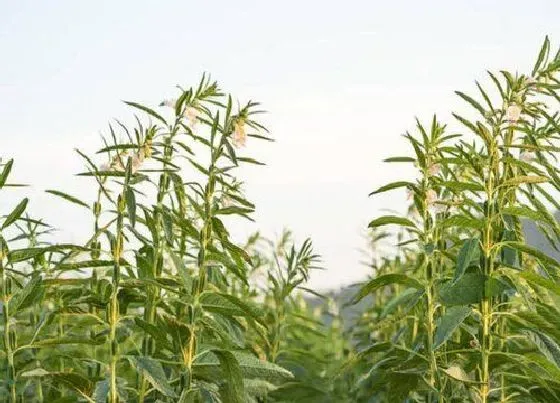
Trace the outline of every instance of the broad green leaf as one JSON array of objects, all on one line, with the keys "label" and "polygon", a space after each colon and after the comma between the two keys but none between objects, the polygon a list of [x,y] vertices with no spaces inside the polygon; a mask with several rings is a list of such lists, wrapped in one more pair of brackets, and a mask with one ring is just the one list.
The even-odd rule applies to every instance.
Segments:
[{"label": "broad green leaf", "polygon": [[455,282],[465,274],[465,270],[469,267],[470,263],[480,255],[479,238],[471,238],[464,241],[463,245],[461,248],[457,257],[454,277],[453,281]]},{"label": "broad green leaf", "polygon": [[521,242],[511,241],[504,242],[500,242],[499,246],[505,246],[513,248],[525,253],[541,261],[542,264],[549,265],[556,267],[556,268],[560,268],[560,263],[554,258],[537,249],[536,249]]},{"label": "broad green leaf", "polygon": [[245,403],[245,393],[243,379],[240,366],[233,353],[229,351],[216,349],[211,351],[218,357],[220,363],[220,367],[224,376],[225,384],[220,388],[222,398],[225,403]]},{"label": "broad green leaf", "polygon": [[536,285],[545,288],[550,291],[559,296],[560,296],[560,285],[552,280],[545,278],[534,272],[528,271],[524,271],[520,273],[520,277],[524,278],[530,284],[534,287]]},{"label": "broad green leaf", "polygon": [[532,330],[531,333],[535,336],[531,339],[537,346],[541,352],[547,359],[553,363],[560,369],[560,346],[549,336],[539,330]]},{"label": "broad green leaf", "polygon": [[233,316],[250,317],[262,323],[262,311],[257,307],[246,301],[241,300],[235,296],[223,293],[212,292],[206,291],[200,295],[199,300],[204,311],[213,312],[226,316]]},{"label": "broad green leaf", "polygon": [[126,357],[137,372],[142,374],[155,389],[166,396],[171,397],[177,397],[167,378],[160,362],[150,357],[144,356],[126,356]]},{"label": "broad green leaf", "polygon": [[95,402],[96,403],[106,403],[110,390],[110,381],[106,379],[105,380],[99,381],[96,383],[94,391],[93,396],[92,396]]},{"label": "broad green leaf", "polygon": [[407,312],[419,302],[425,291],[414,288],[407,288],[407,289],[394,296],[393,298],[386,302],[381,313],[380,317],[383,318],[391,314],[399,307],[404,305],[404,311]]},{"label": "broad green leaf", "polygon": [[471,308],[467,306],[454,306],[447,309],[445,313],[441,318],[437,327],[434,339],[434,349],[436,349],[443,345],[449,338],[457,328],[471,313]]},{"label": "broad green leaf", "polygon": [[[243,378],[254,379],[260,379],[272,382],[276,382],[285,381],[293,378],[293,374],[289,371],[273,363],[266,361],[262,361],[250,353],[239,351],[234,351],[233,354],[239,364]],[[193,365],[193,374],[195,377],[220,379],[221,374],[220,367],[220,363],[217,357],[209,351],[198,356]]]},{"label": "broad green leaf", "polygon": [[[449,281],[443,284],[439,289],[439,296],[444,305],[450,306],[461,305],[465,305],[478,303],[483,299],[486,277],[480,273],[465,273],[458,281],[454,282]],[[505,283],[496,278],[489,278],[489,296],[495,296],[500,295],[509,289]]]},{"label": "broad green leaf", "polygon": [[457,365],[454,365],[447,368],[441,370],[446,374],[446,375],[456,380],[468,383],[477,383],[471,379],[465,371],[464,369]]},{"label": "broad green leaf", "polygon": [[10,314],[14,314],[30,305],[34,302],[34,298],[40,297],[40,293],[42,284],[42,280],[40,276],[36,275],[21,289],[15,293],[15,295],[9,300],[8,307]]},{"label": "broad green leaf", "polygon": [[417,280],[404,274],[395,273],[389,274],[378,276],[374,278],[360,288],[359,292],[353,297],[352,303],[355,304],[371,293],[375,291],[381,287],[392,284],[398,284],[405,285],[417,289],[424,289],[424,286]]}]

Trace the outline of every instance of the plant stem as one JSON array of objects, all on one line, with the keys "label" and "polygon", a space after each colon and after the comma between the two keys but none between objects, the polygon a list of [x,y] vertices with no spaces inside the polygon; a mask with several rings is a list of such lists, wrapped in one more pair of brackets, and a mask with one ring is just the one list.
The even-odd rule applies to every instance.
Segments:
[{"label": "plant stem", "polygon": [[[5,351],[7,359],[6,376],[6,381],[9,387],[10,402],[15,403],[16,401],[16,372],[14,364],[14,355],[12,345],[12,338],[10,328],[10,316],[8,303],[10,291],[9,288],[9,279],[6,274],[3,259],[3,250],[0,249],[0,269],[2,281],[2,301],[4,333],[3,335]],[[0,236],[0,248],[4,243],[4,239]]]},{"label": "plant stem", "polygon": [[[116,336],[116,332],[119,319],[119,312],[118,295],[120,280],[120,261],[123,251],[124,242],[123,227],[123,219],[126,206],[125,192],[124,191],[118,196],[117,203],[117,211],[116,234],[115,244],[113,252],[114,263],[112,281],[112,290],[110,300],[109,316],[110,332],[110,388],[109,403],[118,403],[117,380],[117,364],[119,359],[118,342]],[[131,159],[129,158],[125,180],[124,190],[127,190],[130,173]]]},{"label": "plant stem", "polygon": [[[162,212],[164,199],[169,187],[169,176],[167,170],[167,165],[171,161],[173,153],[172,140],[178,130],[180,119],[176,118],[175,123],[172,128],[168,137],[164,138],[164,147],[162,167],[163,172],[160,177],[156,199],[156,207],[154,211],[154,223],[155,227],[153,243],[153,250],[154,250],[151,275],[153,280],[157,277],[163,260],[163,249],[162,234],[163,228],[161,210]],[[147,286],[147,293],[146,306],[144,314],[144,320],[150,324],[154,324],[156,317],[156,306],[159,295],[159,289],[151,285]],[[148,356],[152,355],[154,349],[152,337],[145,334],[142,345],[142,351],[143,355]],[[139,385],[139,403],[143,403],[145,399],[148,383],[144,376],[141,374]]]}]

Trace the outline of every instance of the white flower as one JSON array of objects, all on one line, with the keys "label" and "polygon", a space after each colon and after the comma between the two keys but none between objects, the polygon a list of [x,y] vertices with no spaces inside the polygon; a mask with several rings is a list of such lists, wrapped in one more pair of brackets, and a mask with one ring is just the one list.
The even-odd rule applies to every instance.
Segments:
[{"label": "white flower", "polygon": [[509,105],[506,111],[506,118],[508,122],[513,123],[517,122],[519,120],[521,113],[522,109],[519,105],[515,104],[510,104],[512,105]]},{"label": "white flower", "polygon": [[188,124],[190,128],[194,128],[198,122],[198,117],[199,113],[197,109],[193,107],[190,106],[185,109],[184,115],[187,120],[188,120]]},{"label": "white flower", "polygon": [[428,172],[430,176],[435,176],[439,174],[441,170],[441,168],[440,164],[436,163],[432,164],[428,167]]},{"label": "white flower", "polygon": [[141,150],[137,153],[135,153],[132,157],[132,165],[131,167],[132,173],[136,173],[137,171],[140,167],[144,160],[144,154],[143,150]]},{"label": "white flower", "polygon": [[227,194],[223,197],[222,201],[223,207],[232,207],[234,204],[231,198]]},{"label": "white flower", "polygon": [[534,153],[527,151],[522,151],[520,154],[519,158],[521,161],[528,162],[532,162],[536,160]]},{"label": "white flower", "polygon": [[406,190],[407,198],[405,199],[409,200],[412,200],[414,196],[414,192],[410,189],[408,189]]},{"label": "white flower", "polygon": [[160,105],[161,106],[169,107],[174,108],[175,108],[176,102],[176,100],[174,99],[167,99],[163,101],[162,101]]},{"label": "white flower", "polygon": [[426,196],[426,201],[428,206],[433,205],[437,200],[437,193],[432,189],[431,189],[427,191]]},{"label": "white flower", "polygon": [[240,119],[235,122],[234,128],[234,132],[232,138],[232,142],[234,146],[238,148],[246,145],[246,138],[247,138],[245,130],[245,123],[243,119]]},{"label": "white flower", "polygon": [[428,209],[436,213],[442,212],[446,210],[446,205],[442,203],[438,203],[438,198],[437,193],[433,190],[431,189],[427,191],[426,196],[426,202]]}]

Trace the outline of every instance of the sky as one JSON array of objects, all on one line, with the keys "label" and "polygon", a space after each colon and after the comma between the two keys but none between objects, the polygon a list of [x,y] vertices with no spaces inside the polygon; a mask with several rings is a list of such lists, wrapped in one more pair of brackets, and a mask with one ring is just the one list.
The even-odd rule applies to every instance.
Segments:
[{"label": "sky", "polygon": [[[121,100],[132,100],[154,106],[174,94],[175,85],[194,86],[205,71],[241,101],[258,100],[268,112],[263,120],[277,142],[264,144],[249,141],[246,151],[268,165],[242,171],[248,197],[256,203],[255,223],[235,223],[234,234],[239,240],[258,228],[268,236],[279,235],[283,228],[290,228],[299,242],[310,236],[326,270],[312,275],[310,286],[321,290],[358,282],[371,273],[360,262],[367,222],[389,209],[403,212],[406,204],[404,191],[371,198],[367,194],[380,185],[412,174],[404,168],[381,163],[383,158],[408,153],[402,133],[413,128],[415,117],[427,122],[434,113],[453,130],[451,112],[466,108],[452,91],[474,92],[474,80],[485,82],[485,70],[507,69],[521,73],[530,71],[545,35],[549,35],[553,44],[560,44],[560,1],[391,1],[359,0],[212,1],[15,1],[0,0],[0,158],[15,158],[14,178],[32,185],[30,211],[60,229],[57,235],[61,242],[80,240],[90,217],[71,205],[63,205],[42,191],[51,187],[82,196],[92,196],[89,182],[73,175],[84,168],[73,148],[95,152],[111,118],[128,119],[132,113]],[[24,192],[12,191],[0,199],[0,211],[6,212]]]}]

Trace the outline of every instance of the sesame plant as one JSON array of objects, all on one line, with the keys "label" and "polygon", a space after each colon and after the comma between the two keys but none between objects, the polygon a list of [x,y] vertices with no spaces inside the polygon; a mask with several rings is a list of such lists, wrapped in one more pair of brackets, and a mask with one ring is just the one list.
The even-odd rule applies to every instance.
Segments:
[{"label": "sesame plant", "polygon": [[388,163],[412,163],[418,171],[415,180],[394,182],[375,190],[373,194],[406,187],[412,200],[410,216],[387,215],[374,219],[369,226],[374,229],[394,225],[400,227],[396,256],[375,267],[374,277],[362,286],[355,298],[356,302],[373,293],[378,307],[361,319],[356,336],[363,346],[352,359],[351,366],[363,373],[355,389],[359,398],[386,401],[450,402],[463,401],[488,402],[550,402],[559,400],[560,339],[558,333],[558,260],[525,243],[523,229],[524,220],[535,221],[554,249],[558,250],[559,226],[550,209],[557,209],[558,173],[556,162],[558,148],[558,82],[556,76],[560,67],[560,53],[552,54],[547,37],[530,74],[515,74],[505,71],[489,74],[490,85],[486,88],[477,82],[478,95],[456,92],[472,110],[453,115],[463,128],[452,133],[434,118],[429,128],[417,122],[417,135],[404,135],[412,149],[412,156],[388,158]]},{"label": "sesame plant", "polygon": [[[295,376],[280,359],[284,333],[278,334],[278,318],[269,323],[264,302],[255,295],[268,293],[251,285],[249,276],[256,268],[249,248],[234,243],[226,227],[235,218],[249,219],[255,206],[245,198],[236,170],[241,164],[261,164],[257,160],[242,154],[246,142],[250,140],[270,140],[264,127],[254,119],[261,112],[255,102],[235,107],[232,97],[221,92],[216,84],[204,76],[198,86],[179,90],[178,97],[152,109],[134,102],[127,102],[137,113],[134,124],[111,123],[102,147],[93,155],[77,150],[87,169],[77,175],[91,183],[96,195],[90,202],[58,190],[47,189],[47,193],[88,211],[93,231],[83,245],[48,244],[40,240],[51,227],[25,215],[27,198],[15,206],[1,221],[2,327],[0,395],[2,401],[174,402],[237,402],[260,401]],[[297,273],[281,291],[287,299],[315,261],[309,240],[297,254],[292,248],[288,271]],[[13,161],[3,164],[0,185],[3,191],[15,184],[8,181]],[[305,322],[306,310],[300,310]]]},{"label": "sesame plant", "polygon": [[[405,214],[391,213],[374,219],[369,223],[370,279],[360,285],[349,303],[309,288],[308,280],[321,263],[310,239],[300,242],[287,230],[274,242],[256,233],[241,243],[230,231],[236,220],[251,220],[256,207],[245,195],[239,166],[263,164],[251,154],[253,142],[273,140],[258,119],[262,112],[257,102],[239,103],[206,76],[194,87],[177,88],[177,96],[152,107],[126,101],[135,115],[128,123],[117,120],[110,123],[98,150],[75,150],[85,166],[76,179],[88,184],[88,195],[72,195],[57,189],[45,190],[66,208],[82,209],[88,236],[74,244],[56,242],[53,230],[57,225],[34,217],[28,197],[8,204],[6,194],[24,186],[13,179],[14,160],[0,161],[0,402],[140,402],[223,403],[306,402],[560,402],[560,261],[526,242],[524,226],[533,222],[554,250],[560,252],[560,226],[551,211],[559,210],[560,174],[556,163],[560,150],[559,73],[560,53],[553,54],[547,37],[530,73],[489,72],[486,84],[476,83],[476,95],[456,92],[466,105],[448,126],[437,118],[416,122],[415,129],[403,137],[410,147],[410,155],[387,158],[386,163],[410,164],[411,177],[378,187],[371,195],[406,189],[409,208]],[[346,310],[353,305],[359,311],[354,316]]]}]

